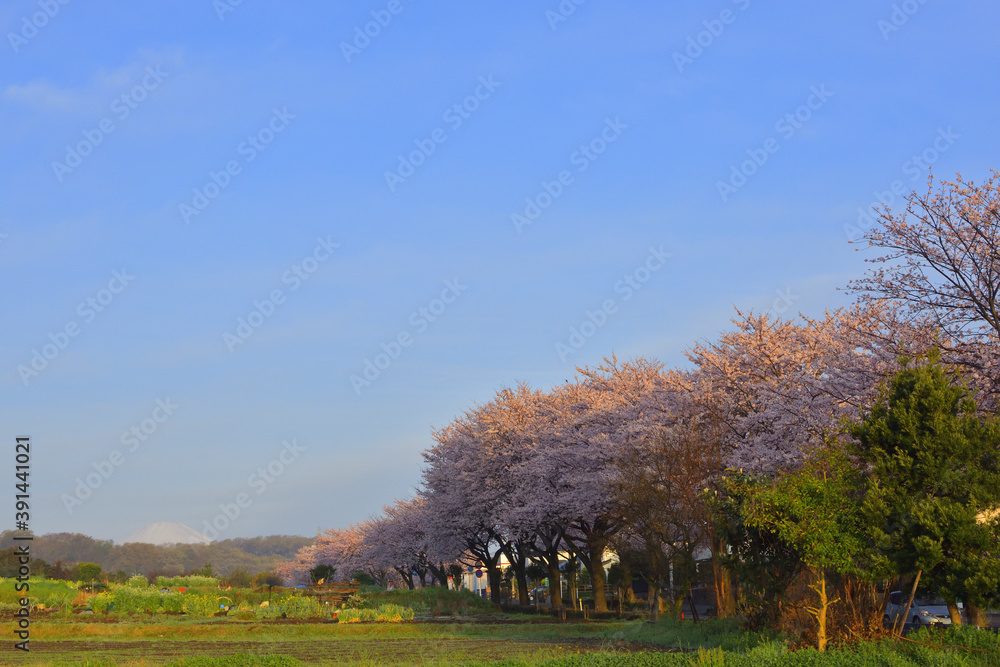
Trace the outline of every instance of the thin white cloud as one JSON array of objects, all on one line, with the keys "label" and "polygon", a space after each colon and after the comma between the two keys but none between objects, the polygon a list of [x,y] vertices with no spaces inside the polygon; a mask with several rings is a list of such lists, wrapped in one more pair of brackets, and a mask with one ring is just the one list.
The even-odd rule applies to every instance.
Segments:
[{"label": "thin white cloud", "polygon": [[59,88],[45,81],[36,81],[23,85],[9,85],[5,91],[5,98],[9,101],[26,105],[37,109],[63,111],[72,111],[79,108],[81,104],[81,96],[76,92]]},{"label": "thin white cloud", "polygon": [[171,72],[180,68],[183,63],[182,54],[177,50],[168,52],[138,52],[130,63],[110,70],[100,69],[93,74],[89,82],[77,87],[68,86],[62,87],[44,79],[40,79],[20,84],[10,84],[4,91],[4,98],[8,101],[46,112],[70,113],[87,115],[104,112],[113,99],[138,83],[147,67],[159,65]]}]

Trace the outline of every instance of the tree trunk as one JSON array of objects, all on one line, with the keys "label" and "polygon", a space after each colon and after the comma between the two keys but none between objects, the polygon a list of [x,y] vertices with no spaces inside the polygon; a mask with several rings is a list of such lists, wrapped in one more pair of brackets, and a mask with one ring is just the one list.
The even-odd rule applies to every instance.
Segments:
[{"label": "tree trunk", "polygon": [[[491,593],[491,599],[494,604],[500,604],[500,589],[499,585],[501,574],[498,564],[505,548],[505,542],[492,532],[487,535],[483,534],[479,535],[478,539],[466,541],[469,553],[479,562],[481,562],[487,573],[487,579]],[[491,551],[491,546],[498,545],[499,549]]]},{"label": "tree trunk", "polygon": [[415,590],[415,586],[413,580],[412,573],[407,572],[402,568],[396,567],[398,568],[394,568],[401,577],[407,586],[408,590]]},{"label": "tree trunk", "polygon": [[625,604],[634,604],[636,600],[632,584],[633,580],[631,569],[628,565],[623,565],[622,570],[622,575],[624,588],[623,595],[623,600]]},{"label": "tree trunk", "polygon": [[[670,609],[671,607],[671,615],[675,621],[682,621],[684,597],[683,595],[674,595],[671,600]],[[655,595],[659,596],[659,591],[657,591]]]},{"label": "tree trunk", "polygon": [[522,566],[519,572],[515,571],[518,590],[518,597],[520,606],[527,607],[530,605],[529,592],[527,577]]},{"label": "tree trunk", "polygon": [[436,565],[434,563],[428,562],[427,566],[431,575],[431,580],[432,586],[436,586],[440,585],[446,589],[448,588],[448,573],[443,563]]},{"label": "tree trunk", "polygon": [[567,584],[570,606],[575,610],[578,606],[578,589],[577,582],[578,574],[576,570],[571,571],[567,571]]},{"label": "tree trunk", "polygon": [[500,568],[494,563],[490,563],[486,565],[488,581],[490,589],[490,597],[492,602],[498,605],[502,603],[501,590],[501,580],[502,574]]},{"label": "tree trunk", "polygon": [[592,581],[595,607],[595,612],[607,612],[607,606],[605,588],[605,573],[603,565],[603,547],[600,551],[594,558],[593,567],[588,568]]},{"label": "tree trunk", "polygon": [[673,580],[671,589],[674,606],[674,618],[678,620],[681,618],[683,605],[694,580],[690,565],[693,561],[684,553],[678,553],[675,557],[673,564],[672,575]]},{"label": "tree trunk", "polygon": [[530,603],[528,592],[527,576],[525,571],[527,564],[527,556],[523,541],[519,541],[515,543],[509,543],[505,552],[510,563],[510,567],[513,571],[516,584],[517,585],[519,606],[528,607]]},{"label": "tree trunk", "polygon": [[726,618],[733,614],[735,607],[733,595],[731,576],[727,568],[723,565],[721,560],[726,551],[726,544],[724,540],[720,540],[713,533],[712,540],[712,563],[717,615],[718,618]]},{"label": "tree trunk", "polygon": [[950,618],[953,625],[957,626],[963,624],[960,611],[955,600],[947,600],[947,606]]},{"label": "tree trunk", "polygon": [[662,587],[659,582],[653,583],[651,582],[650,608],[650,619],[652,623],[657,623],[659,619],[661,602],[661,594],[660,592]]},{"label": "tree trunk", "polygon": [[811,610],[817,620],[817,649],[824,652],[828,642],[826,629],[827,613],[830,603],[827,595],[825,574],[823,570],[819,570],[817,584],[811,587],[817,592],[819,599],[819,607]]},{"label": "tree trunk", "polygon": [[576,537],[572,537],[569,532],[564,536],[564,540],[583,562],[590,575],[593,588],[595,612],[607,612],[607,605],[605,587],[605,576],[603,562],[604,553],[610,539],[618,530],[618,526],[604,517],[598,517],[591,522],[583,520],[578,520],[572,529],[580,534]]},{"label": "tree trunk", "polygon": [[549,597],[554,609],[562,604],[561,585],[561,578],[559,568],[559,563],[558,554],[554,558],[546,562],[548,572],[549,584]]},{"label": "tree trunk", "polygon": [[965,609],[969,625],[978,628],[982,628],[988,626],[985,612],[982,608],[965,600]]},{"label": "tree trunk", "polygon": [[603,565],[603,554],[607,543],[605,539],[584,542],[586,548],[573,547],[579,557],[583,561],[591,580],[593,592],[595,612],[607,612],[607,607],[605,589],[605,577]]}]

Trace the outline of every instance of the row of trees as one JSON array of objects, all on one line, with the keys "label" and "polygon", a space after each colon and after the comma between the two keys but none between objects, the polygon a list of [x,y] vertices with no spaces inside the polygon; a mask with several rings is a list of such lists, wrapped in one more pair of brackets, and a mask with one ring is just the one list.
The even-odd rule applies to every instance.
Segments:
[{"label": "row of trees", "polygon": [[[106,572],[122,572],[136,574],[173,576],[191,572],[207,563],[213,563],[216,572],[224,576],[240,569],[252,572],[269,571],[278,563],[294,557],[298,550],[312,542],[311,538],[296,536],[272,536],[248,538],[235,538],[204,544],[155,545],[142,543],[115,544],[112,540],[101,540],[77,533],[53,533],[34,536],[32,543],[32,571],[50,578],[77,579],[78,572],[77,565],[81,563],[96,563]],[[5,531],[0,534],[0,570],[4,570],[8,553],[16,569],[17,543],[14,531]]]},{"label": "row of trees", "polygon": [[[396,575],[412,586],[411,573],[446,584],[450,565],[481,562],[498,602],[501,553],[511,565],[521,604],[528,604],[526,567],[541,563],[555,583],[566,555],[582,561],[591,577],[596,610],[607,609],[605,559],[616,553],[626,581],[637,575],[651,583],[654,615],[664,586],[671,583],[675,613],[696,576],[696,555],[709,555],[719,615],[739,614],[747,624],[773,624],[799,581],[811,587],[813,599],[805,605],[819,647],[827,643],[827,616],[836,601],[859,626],[879,625],[888,581],[922,573],[921,586],[955,604],[960,598],[974,614],[1000,592],[1000,429],[994,420],[1000,371],[1000,174],[981,185],[959,179],[908,198],[905,212],[880,212],[880,226],[865,233],[869,245],[883,250],[874,270],[848,287],[859,297],[852,308],[792,321],[738,312],[733,331],[690,349],[688,369],[669,369],[651,358],[620,362],[613,357],[597,368],[580,368],[574,379],[544,392],[522,384],[507,388],[433,433],[435,445],[424,452],[423,482],[415,499],[399,501],[368,521],[322,534],[282,570],[287,579],[303,580],[320,563],[343,574],[363,572],[381,583]],[[552,603],[561,604],[559,586],[551,586]]]}]

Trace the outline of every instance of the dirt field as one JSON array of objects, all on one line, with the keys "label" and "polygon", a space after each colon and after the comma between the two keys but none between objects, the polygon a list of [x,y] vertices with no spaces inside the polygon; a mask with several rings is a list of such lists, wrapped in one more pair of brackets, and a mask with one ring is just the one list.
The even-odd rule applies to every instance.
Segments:
[{"label": "dirt field", "polygon": [[379,664],[415,664],[421,661],[436,662],[440,661],[495,660],[518,657],[555,657],[568,654],[607,650],[634,652],[650,648],[617,643],[611,646],[596,640],[550,640],[422,639],[400,638],[361,643],[332,640],[305,640],[277,642],[205,641],[52,641],[33,645],[29,659],[7,654],[13,664],[49,663],[81,660],[128,662],[144,660],[156,664],[193,656],[225,656],[240,653],[290,656],[307,663],[343,664],[361,662],[371,662]]},{"label": "dirt field", "polygon": [[630,653],[663,651],[659,647],[597,636],[607,629],[603,623],[539,623],[535,620],[522,623],[466,623],[416,622],[393,626],[296,622],[258,623],[242,626],[223,621],[189,626],[179,623],[160,625],[156,623],[50,622],[33,635],[30,654],[12,650],[11,644],[1,647],[0,664],[23,665],[73,664],[82,661],[158,665],[194,656],[219,657],[240,654],[290,656],[308,664],[434,664],[519,658],[533,661],[595,651]]}]

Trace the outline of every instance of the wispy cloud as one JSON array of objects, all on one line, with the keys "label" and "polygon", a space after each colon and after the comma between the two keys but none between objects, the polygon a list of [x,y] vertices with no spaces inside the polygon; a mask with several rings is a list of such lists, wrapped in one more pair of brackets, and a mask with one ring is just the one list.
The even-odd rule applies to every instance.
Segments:
[{"label": "wispy cloud", "polygon": [[152,64],[159,64],[178,70],[183,64],[183,56],[179,51],[157,52],[144,50],[135,54],[129,63],[113,69],[100,69],[84,84],[75,86],[71,85],[62,86],[43,78],[7,86],[3,92],[4,100],[44,112],[67,113],[86,116],[106,112],[109,102],[125,88],[133,84],[142,77],[144,70]]},{"label": "wispy cloud", "polygon": [[81,96],[79,92],[65,89],[61,89],[46,81],[40,80],[21,85],[10,85],[4,90],[5,98],[9,101],[44,110],[69,111],[75,111],[81,103]]}]

